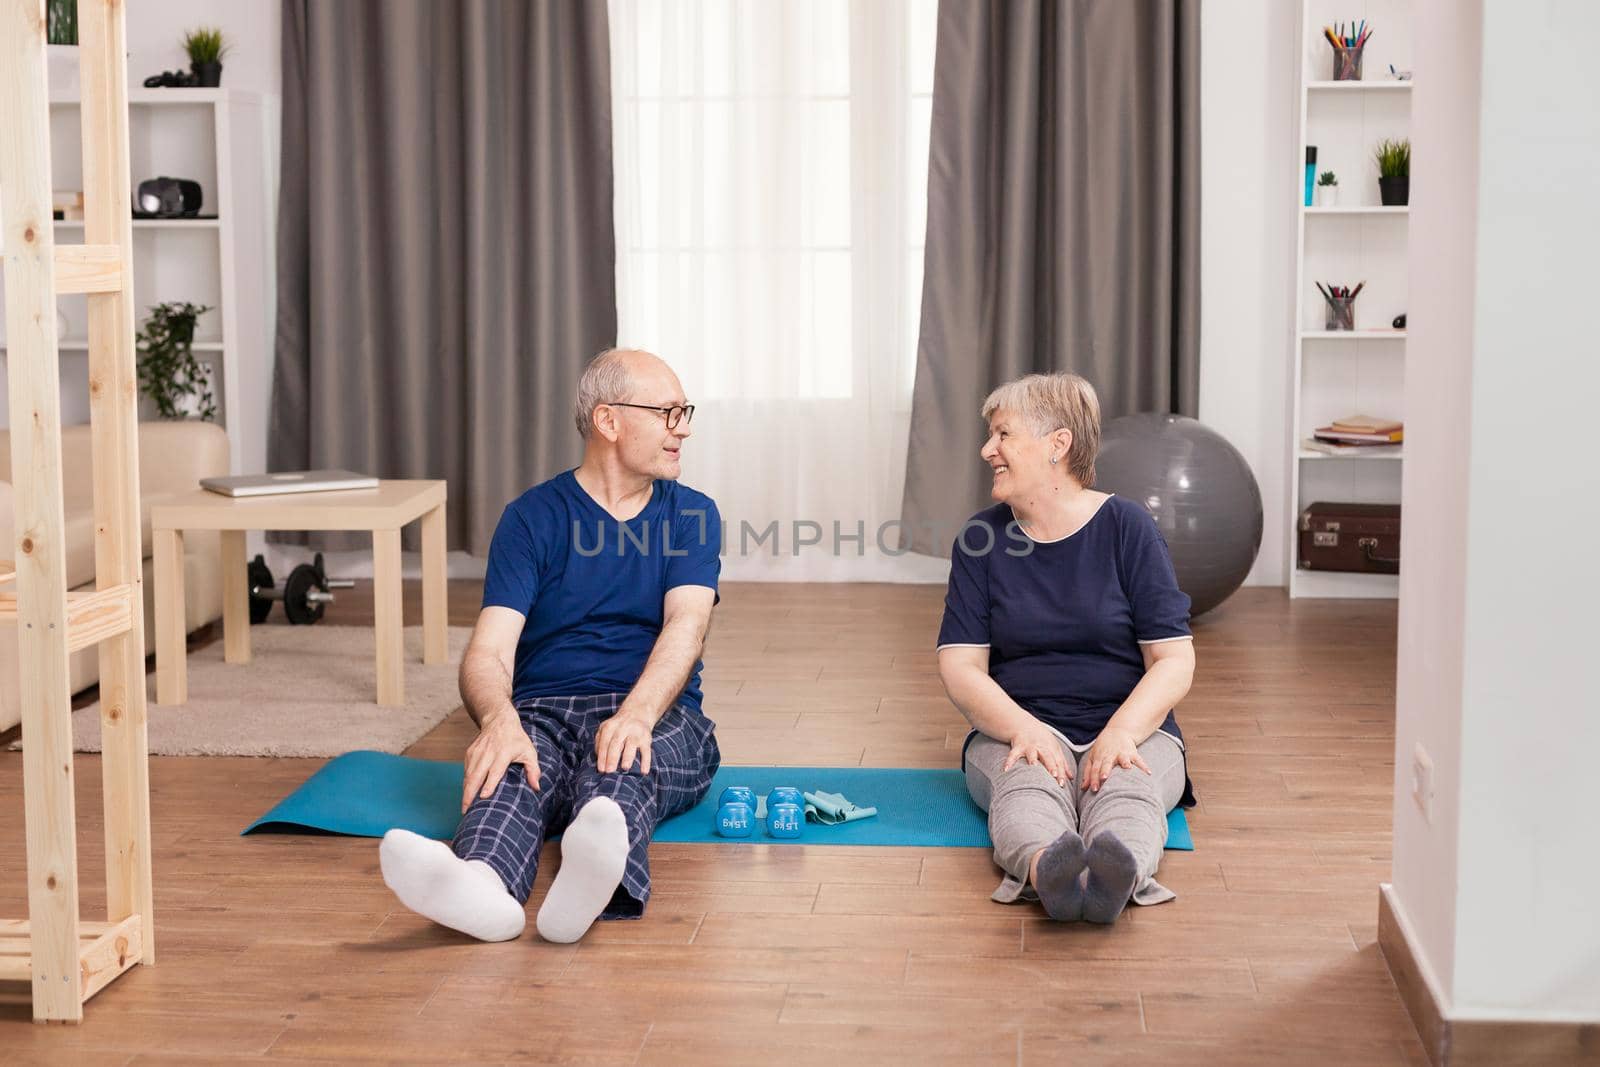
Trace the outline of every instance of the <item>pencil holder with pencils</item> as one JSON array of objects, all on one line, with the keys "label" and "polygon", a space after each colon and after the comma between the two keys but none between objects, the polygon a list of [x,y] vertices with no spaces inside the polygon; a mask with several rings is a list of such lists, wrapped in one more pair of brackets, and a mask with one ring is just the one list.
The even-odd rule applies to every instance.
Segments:
[{"label": "pencil holder with pencils", "polygon": [[1325,330],[1330,331],[1354,331],[1354,309],[1355,295],[1329,297],[1326,302]]},{"label": "pencil holder with pencils", "polygon": [[1352,46],[1333,50],[1333,66],[1332,81],[1362,80],[1362,64],[1363,46]]},{"label": "pencil holder with pencils", "polygon": [[1362,80],[1362,62],[1363,48],[1373,32],[1364,18],[1358,23],[1345,24],[1341,22],[1331,26],[1324,26],[1322,32],[1332,48],[1332,81]]}]

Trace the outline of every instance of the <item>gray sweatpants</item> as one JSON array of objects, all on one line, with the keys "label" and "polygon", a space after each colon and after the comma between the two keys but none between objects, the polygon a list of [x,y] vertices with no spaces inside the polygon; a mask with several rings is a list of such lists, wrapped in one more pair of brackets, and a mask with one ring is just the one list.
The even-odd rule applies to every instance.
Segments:
[{"label": "gray sweatpants", "polygon": [[1132,898],[1136,904],[1157,904],[1176,896],[1153,879],[1167,838],[1167,814],[1184,795],[1185,769],[1183,750],[1176,739],[1158,730],[1137,747],[1152,773],[1148,775],[1138,768],[1113,770],[1097,793],[1082,790],[1080,760],[1087,747],[1080,750],[1062,743],[1075,777],[1062,788],[1041,765],[1020,761],[1008,771],[1002,772],[1010,746],[980,733],[971,736],[964,752],[964,769],[969,793],[986,813],[996,863],[1007,875],[992,898],[1007,903],[1020,899],[1037,899],[1027,880],[1031,858],[1069,829],[1075,829],[1087,843],[1101,833],[1112,832],[1139,861],[1140,878]]}]

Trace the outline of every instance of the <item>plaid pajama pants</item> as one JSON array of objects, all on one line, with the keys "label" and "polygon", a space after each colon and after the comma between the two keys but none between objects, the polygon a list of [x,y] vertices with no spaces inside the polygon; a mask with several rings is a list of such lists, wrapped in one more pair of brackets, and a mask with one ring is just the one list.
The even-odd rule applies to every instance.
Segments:
[{"label": "plaid pajama pants", "polygon": [[534,742],[540,764],[540,789],[531,789],[521,764],[512,764],[491,796],[473,800],[453,839],[454,853],[462,859],[486,861],[518,899],[525,904],[531,892],[544,839],[561,832],[588,801],[601,795],[615,800],[625,815],[629,838],[629,854],[623,879],[601,919],[640,918],[650,893],[647,847],[659,822],[694,806],[704,795],[721,760],[711,721],[694,708],[677,704],[656,724],[652,738],[650,775],[641,775],[638,757],[628,770],[602,775],[597,768],[593,741],[601,723],[616,713],[626,693],[591,696],[530,698],[517,705],[523,728]]}]

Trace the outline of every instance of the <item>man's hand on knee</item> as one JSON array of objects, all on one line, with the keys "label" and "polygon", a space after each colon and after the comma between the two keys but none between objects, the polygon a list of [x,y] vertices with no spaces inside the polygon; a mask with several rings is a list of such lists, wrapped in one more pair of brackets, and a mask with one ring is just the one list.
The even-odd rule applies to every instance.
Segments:
[{"label": "man's hand on knee", "polygon": [[602,724],[597,732],[595,746],[597,768],[602,774],[628,770],[637,756],[641,763],[641,774],[649,774],[651,763],[651,741],[654,724],[641,717],[620,711]]},{"label": "man's hand on knee", "polygon": [[487,798],[494,792],[511,764],[519,763],[523,765],[528,782],[537,791],[540,785],[540,771],[536,747],[522,727],[520,719],[514,708],[507,705],[506,709],[485,718],[478,736],[467,749],[464,761],[465,766],[462,811],[466,811],[475,797]]}]

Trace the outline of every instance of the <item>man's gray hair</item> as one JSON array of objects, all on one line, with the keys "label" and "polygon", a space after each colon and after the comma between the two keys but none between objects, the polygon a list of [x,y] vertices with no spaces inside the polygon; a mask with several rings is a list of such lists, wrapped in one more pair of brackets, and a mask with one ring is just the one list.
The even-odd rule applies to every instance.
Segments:
[{"label": "man's gray hair", "polygon": [[586,439],[591,435],[593,427],[593,412],[599,405],[621,402],[628,396],[632,382],[623,355],[628,349],[611,348],[601,352],[591,360],[585,369],[578,384],[575,407],[575,421],[581,436]]}]

